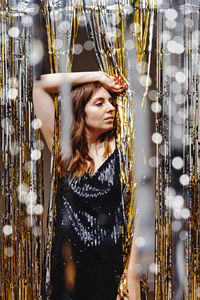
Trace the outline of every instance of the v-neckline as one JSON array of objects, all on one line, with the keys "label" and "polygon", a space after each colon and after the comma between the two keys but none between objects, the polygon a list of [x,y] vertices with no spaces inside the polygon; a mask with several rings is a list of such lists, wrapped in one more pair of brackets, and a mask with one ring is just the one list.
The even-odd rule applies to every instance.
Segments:
[{"label": "v-neckline", "polygon": [[87,176],[91,179],[97,174],[99,173],[102,168],[114,154],[116,151],[116,147],[115,149],[103,162],[91,176],[87,173]]}]

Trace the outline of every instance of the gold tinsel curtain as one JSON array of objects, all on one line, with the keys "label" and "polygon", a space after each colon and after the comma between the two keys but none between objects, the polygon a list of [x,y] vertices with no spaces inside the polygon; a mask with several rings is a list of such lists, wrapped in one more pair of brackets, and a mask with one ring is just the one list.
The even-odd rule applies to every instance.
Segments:
[{"label": "gold tinsel curtain", "polygon": [[[49,0],[50,1],[42,1],[43,13],[45,19],[46,25],[48,49],[50,64],[50,69],[51,73],[71,72],[72,60],[75,40],[78,32],[78,28],[80,13],[80,0],[64,1],[57,1],[57,2]],[[61,112],[61,107],[63,104],[63,109],[70,117],[71,107],[70,99],[66,100],[63,96],[69,97],[69,93],[67,94],[54,97],[55,111],[55,118],[54,139],[51,160],[51,187],[50,200],[48,205],[47,230],[47,242],[45,256],[44,272],[45,282],[45,291],[48,298],[49,292],[49,287],[51,264],[51,249],[53,236],[54,234],[53,221],[55,217],[56,207],[55,201],[57,186],[57,177],[55,163],[59,153],[60,141],[59,140],[62,123]],[[70,125],[65,131],[65,136],[70,136]],[[66,114],[64,117],[67,118]]]},{"label": "gold tinsel curtain", "polygon": [[[200,5],[198,0],[166,1],[141,0],[135,1],[124,0],[103,1],[56,1],[42,1],[46,25],[51,73],[71,71],[73,48],[78,29],[80,11],[85,13],[89,34],[93,41],[100,69],[112,74],[119,73],[128,84],[126,95],[121,95],[118,100],[118,128],[121,133],[118,137],[118,145],[120,152],[123,193],[124,215],[126,224],[124,240],[125,262],[135,222],[136,212],[134,194],[135,185],[134,170],[134,151],[137,140],[135,133],[135,109],[134,102],[139,90],[144,89],[139,101],[145,115],[145,110],[149,105],[155,116],[154,131],[151,138],[155,146],[155,156],[149,159],[149,164],[155,168],[155,259],[148,269],[155,274],[155,299],[181,299],[196,300],[200,298],[199,219],[199,176],[200,172],[199,149],[199,132],[200,60],[199,55],[200,33]],[[33,18],[40,8],[31,1],[8,1],[0,0],[0,119],[1,123],[0,138],[0,172],[1,180],[0,191],[1,197],[0,208],[1,214],[0,275],[1,299],[40,299],[44,238],[43,195],[43,144],[40,140],[39,129],[42,123],[34,117],[32,101],[32,67],[40,62],[43,49],[41,43],[33,38]],[[51,245],[53,234],[53,221],[55,206],[56,178],[54,161],[58,153],[59,121],[61,97],[56,97],[55,102],[56,114],[54,147],[51,168],[51,194],[48,211],[47,246],[45,261],[46,275],[46,289],[48,293]],[[155,57],[154,71],[149,68],[153,65],[151,57]],[[136,75],[139,79],[139,87],[136,83]]]},{"label": "gold tinsel curtain", "polygon": [[24,2],[22,1],[13,2],[9,1],[0,1],[0,122],[1,126],[0,133],[0,175],[1,179],[0,192],[1,235],[0,254],[0,297],[2,300],[13,299],[23,300],[24,299],[39,299],[40,295],[40,283],[42,267],[42,252],[44,244],[43,209],[43,144],[40,140],[40,134],[39,129],[42,123],[34,117],[32,98],[32,85],[33,65],[37,64],[37,59],[34,54],[37,47],[43,47],[33,39],[33,28],[34,16],[39,10],[38,6],[31,1]]}]

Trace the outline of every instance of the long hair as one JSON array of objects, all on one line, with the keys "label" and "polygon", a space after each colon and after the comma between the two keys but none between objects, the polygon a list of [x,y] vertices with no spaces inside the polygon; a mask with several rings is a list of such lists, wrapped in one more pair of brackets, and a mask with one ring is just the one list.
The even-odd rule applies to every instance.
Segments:
[{"label": "long hair", "polygon": [[[99,82],[93,82],[77,86],[73,88],[71,94],[73,115],[71,135],[71,156],[69,161],[66,161],[60,152],[57,162],[57,171],[60,176],[65,176],[68,172],[72,173],[73,177],[78,178],[82,177],[86,173],[92,175],[94,171],[94,162],[92,158],[88,154],[89,150],[85,133],[85,107],[88,102],[97,88],[103,87]],[[116,122],[114,119],[113,129],[108,131],[104,133],[99,137],[99,141],[103,142],[104,140],[105,150],[103,156],[105,158],[107,158],[111,152],[109,141],[115,136],[116,128]],[[115,94],[111,96],[115,98]]]}]

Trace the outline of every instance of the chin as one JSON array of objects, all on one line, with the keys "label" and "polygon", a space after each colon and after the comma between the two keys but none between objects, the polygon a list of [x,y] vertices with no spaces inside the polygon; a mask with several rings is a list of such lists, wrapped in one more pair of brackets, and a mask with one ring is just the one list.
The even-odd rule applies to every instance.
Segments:
[{"label": "chin", "polygon": [[102,130],[102,134],[103,134],[112,130],[113,130],[113,126],[109,126],[111,127],[108,127]]}]

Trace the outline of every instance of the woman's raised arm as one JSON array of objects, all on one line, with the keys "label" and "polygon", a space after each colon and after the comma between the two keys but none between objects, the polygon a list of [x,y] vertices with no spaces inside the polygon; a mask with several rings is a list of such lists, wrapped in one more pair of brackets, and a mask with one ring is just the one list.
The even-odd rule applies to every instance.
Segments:
[{"label": "woman's raised arm", "polygon": [[85,83],[98,81],[107,89],[112,92],[117,93],[123,92],[127,85],[123,83],[120,77],[116,75],[112,77],[105,73],[98,71],[94,72],[82,72],[66,73],[62,73],[46,74],[41,76],[41,80],[35,81],[33,89],[33,96],[34,110],[37,117],[42,121],[42,125],[41,130],[50,151],[52,151],[52,145],[54,130],[54,103],[51,94],[55,94],[60,92],[61,86],[67,82],[73,86],[79,85]]},{"label": "woman's raised arm", "polygon": [[123,92],[126,86],[122,81],[120,77],[116,75],[112,77],[105,73],[100,71],[93,71],[91,72],[82,72],[62,73],[46,74],[41,76],[41,80],[37,81],[36,80],[35,86],[36,86],[43,89],[47,92],[51,94],[55,93],[59,93],[61,85],[67,82],[72,86],[77,86],[75,85],[83,84],[89,82],[93,82],[98,81],[107,89],[112,92],[117,93]]}]

